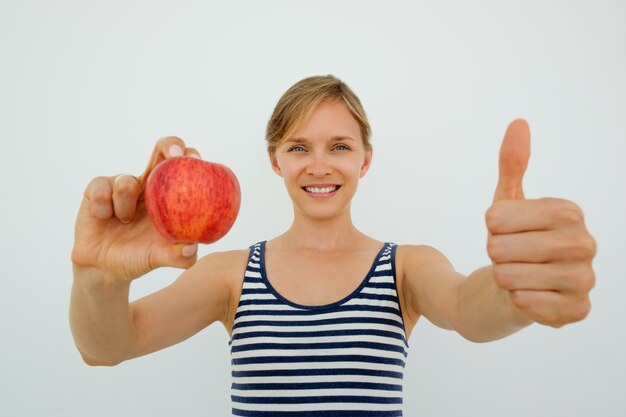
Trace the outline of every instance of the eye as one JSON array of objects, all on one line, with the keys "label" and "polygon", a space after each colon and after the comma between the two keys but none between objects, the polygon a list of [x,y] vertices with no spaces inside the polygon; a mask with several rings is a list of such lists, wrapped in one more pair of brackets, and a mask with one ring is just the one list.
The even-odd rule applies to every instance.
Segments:
[{"label": "eye", "polygon": [[306,150],[303,146],[299,145],[295,145],[288,149],[288,152],[303,152]]},{"label": "eye", "polygon": [[335,150],[343,151],[344,150],[350,150],[350,149],[347,145],[341,144],[339,144],[334,147]]}]

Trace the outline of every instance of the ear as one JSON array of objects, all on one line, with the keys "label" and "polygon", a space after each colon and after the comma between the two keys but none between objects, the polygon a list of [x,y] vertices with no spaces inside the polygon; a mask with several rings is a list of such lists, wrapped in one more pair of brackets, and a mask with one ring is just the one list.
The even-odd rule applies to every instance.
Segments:
[{"label": "ear", "polygon": [[370,147],[365,153],[365,155],[363,163],[361,167],[360,173],[360,177],[358,178],[363,178],[363,177],[369,169],[370,168],[373,154],[373,150],[371,146]]},{"label": "ear", "polygon": [[282,172],[278,164],[276,156],[275,151],[268,150],[268,153],[270,160],[272,168],[278,175],[282,177]]}]

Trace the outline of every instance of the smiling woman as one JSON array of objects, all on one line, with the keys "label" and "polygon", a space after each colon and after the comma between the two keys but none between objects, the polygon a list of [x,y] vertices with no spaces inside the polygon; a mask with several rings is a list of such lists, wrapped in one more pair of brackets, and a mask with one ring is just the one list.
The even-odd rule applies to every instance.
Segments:
[{"label": "smiling woman", "polygon": [[[471,341],[483,342],[505,337],[534,322],[555,326],[583,319],[589,310],[589,294],[595,278],[591,266],[596,244],[585,228],[581,210],[574,203],[556,199],[524,200],[521,185],[529,154],[529,131],[524,120],[513,121],[504,137],[500,159],[500,178],[492,206],[487,213],[488,253],[493,262],[465,277],[454,270],[446,257],[434,248],[381,242],[360,232],[352,222],[351,203],[360,181],[371,165],[370,127],[358,97],[340,80],[332,76],[308,77],[291,87],[279,101],[268,124],[266,138],[272,169],[282,177],[294,207],[293,224],[282,234],[270,240],[254,243],[247,249],[210,254],[196,261],[195,246],[183,242],[173,243],[162,238],[152,227],[141,203],[142,191],[134,177],[98,177],[89,184],[79,211],[73,252],[74,278],[70,319],[76,345],[88,365],[113,365],[179,343],[216,321],[222,322],[231,337],[232,413],[237,416],[365,416],[392,417],[402,416],[402,382],[410,335],[420,315],[444,329],[452,329]],[[162,265],[187,268],[172,285],[132,303],[127,302],[131,281]],[[179,138],[170,136],[156,143],[157,160],[197,153]],[[135,207],[119,219],[119,207]],[[157,165],[152,162],[140,180]]]},{"label": "smiling woman", "polygon": [[[373,150],[361,137],[363,126],[358,123],[340,97],[324,97],[306,121],[296,128],[287,128],[293,132],[294,138],[286,138],[272,146],[269,150],[272,167],[276,173],[282,177],[294,205],[296,217],[310,208],[318,213],[308,212],[309,216],[320,218],[319,216],[335,216],[338,209],[343,218],[340,222],[351,225],[350,218],[349,205],[356,191],[359,179],[364,176],[370,165]],[[323,207],[318,204],[311,205],[312,200],[318,202],[326,202]],[[294,222],[301,223],[296,218]]]}]

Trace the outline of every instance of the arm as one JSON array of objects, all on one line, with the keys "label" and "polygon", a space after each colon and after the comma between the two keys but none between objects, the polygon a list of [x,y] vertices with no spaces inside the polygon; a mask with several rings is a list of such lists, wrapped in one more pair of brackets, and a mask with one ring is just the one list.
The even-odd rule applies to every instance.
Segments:
[{"label": "arm", "polygon": [[219,321],[226,325],[229,319],[229,308],[235,283],[243,278],[247,250],[211,254],[201,259],[183,273],[174,283],[163,289],[131,303],[128,302],[129,284],[109,284],[114,281],[74,267],[75,274],[70,312],[71,325],[76,345],[87,364],[94,365],[115,365],[123,361],[148,354],[183,341],[214,322]]},{"label": "arm", "polygon": [[479,269],[470,274],[460,287],[458,295],[456,314],[457,331],[468,340],[476,342],[487,342],[505,337],[533,323],[533,321],[523,315],[511,301],[511,293],[499,287],[494,280],[493,266],[489,265]]},{"label": "arm", "polygon": [[509,335],[528,325],[532,322],[520,314],[512,304],[508,292],[497,286],[494,280],[491,266],[478,269],[467,277],[455,271],[448,259],[440,252],[430,246],[403,246],[398,249],[398,258],[402,264],[402,291],[408,316],[414,318],[422,315],[438,327],[456,331],[466,339],[476,342],[484,342],[498,339]]},{"label": "arm", "polygon": [[[406,314],[413,324],[421,314],[438,327],[454,330],[470,341],[487,342],[505,337],[534,322],[557,328],[566,324],[583,320],[590,310],[589,294],[594,285],[595,279],[591,263],[595,253],[595,242],[582,226],[582,214],[569,201],[552,199],[526,200],[522,206],[516,203],[498,204],[492,212],[505,212],[510,204],[529,212],[544,213],[549,224],[556,225],[554,230],[491,235],[489,239],[488,252],[494,264],[475,270],[467,278],[455,271],[445,256],[433,248],[426,246],[405,246],[397,249],[402,273],[401,282]],[[499,227],[491,223],[492,230],[497,231]],[[498,222],[492,218],[488,223]]]}]

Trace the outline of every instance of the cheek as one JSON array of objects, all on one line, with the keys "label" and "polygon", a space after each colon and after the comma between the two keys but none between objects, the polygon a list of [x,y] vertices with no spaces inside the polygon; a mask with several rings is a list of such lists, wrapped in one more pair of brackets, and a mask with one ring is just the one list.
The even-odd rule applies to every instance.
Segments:
[{"label": "cheek", "polygon": [[346,176],[353,178],[360,178],[361,174],[361,169],[363,161],[361,158],[353,158],[355,159],[346,160],[336,167]]},{"label": "cheek", "polygon": [[297,180],[303,169],[300,165],[302,164],[293,163],[291,160],[289,164],[283,164],[280,166],[283,178],[286,182],[293,181]]}]

